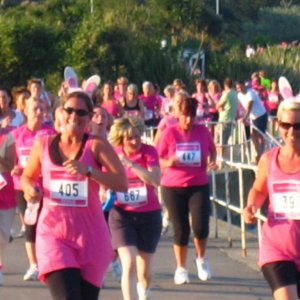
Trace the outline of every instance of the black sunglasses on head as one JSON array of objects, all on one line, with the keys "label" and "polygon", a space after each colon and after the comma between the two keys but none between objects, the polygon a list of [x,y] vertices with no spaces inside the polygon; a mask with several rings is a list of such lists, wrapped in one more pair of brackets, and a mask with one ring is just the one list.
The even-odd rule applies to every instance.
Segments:
[{"label": "black sunglasses on head", "polygon": [[300,131],[300,123],[291,123],[283,122],[279,122],[279,126],[283,129],[285,130],[289,130],[290,128],[294,128],[293,129],[298,131],[299,129]]},{"label": "black sunglasses on head", "polygon": [[76,109],[69,107],[64,107],[63,109],[66,113],[70,115],[74,112],[76,115],[81,117],[86,116],[90,114],[89,112],[83,109]]}]

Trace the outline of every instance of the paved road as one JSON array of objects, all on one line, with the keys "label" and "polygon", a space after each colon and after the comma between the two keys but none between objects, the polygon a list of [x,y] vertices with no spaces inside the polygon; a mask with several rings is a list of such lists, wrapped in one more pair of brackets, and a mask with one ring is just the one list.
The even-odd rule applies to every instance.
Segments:
[{"label": "paved road", "polygon": [[[222,230],[226,228],[223,224],[219,225],[220,231],[218,240],[210,236],[207,252],[213,274],[213,278],[209,281],[205,282],[200,282],[196,275],[196,268],[193,261],[194,253],[192,246],[189,253],[188,266],[191,283],[180,287],[173,284],[174,261],[172,250],[172,245],[171,232],[166,236],[162,237],[153,265],[154,275],[152,285],[152,299],[162,300],[167,299],[177,300],[182,299],[186,300],[193,299],[209,300],[214,299],[227,300],[231,299],[248,300],[270,300],[272,299],[269,289],[257,267],[255,261],[257,246],[253,238],[251,240],[248,259],[242,258],[240,253],[238,237],[238,231],[233,229],[233,247],[228,249],[226,235]],[[23,274],[27,267],[25,252],[23,243],[24,239],[15,239],[12,243],[8,245],[5,257],[4,286],[0,287],[0,299],[17,300],[51,300],[48,290],[42,283],[36,282],[26,282],[22,281]],[[101,292],[100,299],[105,300],[117,300],[122,299],[121,295],[120,286],[112,277],[109,271],[105,282],[105,286]]]}]

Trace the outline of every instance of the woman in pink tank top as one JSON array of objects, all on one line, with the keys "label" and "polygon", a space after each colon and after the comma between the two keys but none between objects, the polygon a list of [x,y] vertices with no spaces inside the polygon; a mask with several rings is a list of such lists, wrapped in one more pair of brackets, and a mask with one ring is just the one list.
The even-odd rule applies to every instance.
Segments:
[{"label": "woman in pink tank top", "polygon": [[[21,179],[21,184],[25,198],[28,202],[33,203],[43,196],[43,205],[37,226],[36,249],[39,271],[39,278],[48,284],[53,299],[72,299],[97,300],[105,271],[113,256],[108,229],[103,216],[98,196],[99,184],[118,191],[127,191],[127,180],[124,169],[113,149],[105,139],[89,136],[86,132],[93,110],[92,102],[89,95],[82,91],[76,91],[67,95],[63,105],[63,122],[64,130],[58,135],[41,137],[34,145]],[[37,185],[40,174],[43,176],[43,195],[41,195],[41,188]]]},{"label": "woman in pink tank top", "polygon": [[148,145],[141,143],[141,135],[144,129],[144,121],[137,117],[124,117],[115,120],[110,132],[109,137],[112,144],[117,147],[116,150],[125,168],[129,183],[129,187],[126,193],[117,192],[115,206],[110,212],[109,217],[109,224],[112,236],[112,243],[115,249],[117,249],[122,265],[122,287],[123,299],[133,299],[136,292],[133,288],[137,280],[137,290],[139,299],[149,299],[150,295],[151,267],[154,254],[160,237],[161,229],[161,210],[155,188],[160,184],[160,172],[158,156],[156,150],[153,146]]},{"label": "woman in pink tank top", "polygon": [[299,299],[300,283],[300,168],[300,102],[293,99],[283,101],[279,106],[277,115],[278,119],[280,134],[285,144],[281,147],[273,148],[262,156],[258,165],[258,171],[256,179],[248,196],[248,203],[244,211],[245,223],[253,223],[255,220],[255,213],[265,202],[269,197],[267,220],[263,225],[262,238],[260,245],[259,258],[259,264],[276,300],[292,300]]}]

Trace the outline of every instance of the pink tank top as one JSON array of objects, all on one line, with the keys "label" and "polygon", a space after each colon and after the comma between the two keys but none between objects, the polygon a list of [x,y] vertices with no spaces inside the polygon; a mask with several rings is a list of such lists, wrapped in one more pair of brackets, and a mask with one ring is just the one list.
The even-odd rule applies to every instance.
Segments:
[{"label": "pink tank top", "polygon": [[[37,231],[37,250],[39,269],[43,281],[43,275],[57,269],[74,266],[74,251],[78,252],[76,256],[76,262],[81,267],[91,262],[91,269],[95,268],[91,274],[86,275],[87,280],[99,287],[100,286],[106,269],[111,260],[113,255],[109,232],[101,207],[98,196],[99,184],[92,179],[82,175],[71,175],[64,171],[63,167],[53,163],[49,154],[49,144],[50,138],[47,136],[42,139],[42,153],[41,158],[44,196],[43,197],[43,205],[38,222]],[[95,160],[91,148],[93,138],[89,137],[84,148],[79,161],[96,169],[100,167]],[[57,247],[61,251],[56,251]],[[63,264],[61,259],[63,256]]]},{"label": "pink tank top", "polygon": [[[12,131],[13,136],[15,141],[16,154],[17,158],[17,164],[22,170],[25,167],[32,147],[35,142],[40,136],[53,134],[55,131],[54,129],[44,124],[40,129],[36,131],[32,131],[28,129],[26,124],[20,127],[19,127]],[[13,176],[14,184],[16,190],[21,190],[20,183],[20,176]]]},{"label": "pink tank top", "polygon": [[[154,186],[146,184],[138,178],[134,172],[130,168],[126,168],[126,173],[128,178],[129,184],[129,188],[127,193],[121,193],[117,192],[117,200],[115,205],[127,211],[142,212],[152,211],[161,209],[156,192]],[[141,166],[145,168],[150,167],[158,167],[159,165],[158,155],[156,149],[150,145],[142,144],[140,150],[136,153],[128,157],[132,161]],[[118,153],[123,153],[122,148],[117,148],[116,151]]]},{"label": "pink tank top", "polygon": [[267,184],[269,193],[268,220],[263,226],[262,238],[259,255],[259,265],[261,266],[267,263],[283,260],[294,261],[296,264],[299,271],[300,269],[300,184],[300,172],[292,174],[283,173],[277,164],[277,160],[280,148],[274,148],[270,150],[269,163],[269,171]]}]

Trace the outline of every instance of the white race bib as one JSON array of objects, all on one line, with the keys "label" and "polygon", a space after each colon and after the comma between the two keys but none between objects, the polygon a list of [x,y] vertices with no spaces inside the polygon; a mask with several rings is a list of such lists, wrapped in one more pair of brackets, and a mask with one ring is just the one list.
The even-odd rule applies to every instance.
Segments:
[{"label": "white race bib", "polygon": [[52,205],[64,206],[79,207],[86,207],[88,204],[88,180],[86,176],[81,175],[77,174],[78,175],[73,175],[69,174],[64,171],[50,171],[50,186],[49,184],[51,202],[49,203]]},{"label": "white race bib", "polygon": [[19,160],[20,166],[23,168],[25,168],[30,154],[31,148],[20,148],[19,153],[20,153]]},{"label": "white race bib", "polygon": [[201,164],[201,148],[199,143],[197,142],[192,142],[190,143],[180,143],[176,144],[176,157],[179,163],[186,166],[200,166]]},{"label": "white race bib", "polygon": [[117,193],[117,198],[120,203],[135,206],[141,206],[146,205],[148,201],[147,194],[147,189],[145,183],[144,183],[138,179],[134,180],[129,180],[129,188],[127,192],[126,193],[118,192]]},{"label": "white race bib", "polygon": [[7,181],[6,180],[0,172],[0,190],[7,185]]},{"label": "white race bib", "polygon": [[146,108],[145,115],[145,120],[149,120],[153,119],[154,115],[153,110],[147,109]]},{"label": "white race bib", "polygon": [[289,219],[300,220],[300,182],[294,181],[289,181],[285,182],[277,182],[273,183],[273,205],[274,215],[275,219]]}]

